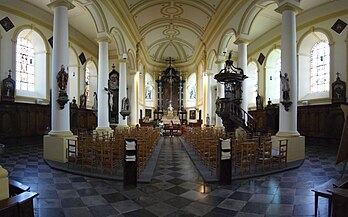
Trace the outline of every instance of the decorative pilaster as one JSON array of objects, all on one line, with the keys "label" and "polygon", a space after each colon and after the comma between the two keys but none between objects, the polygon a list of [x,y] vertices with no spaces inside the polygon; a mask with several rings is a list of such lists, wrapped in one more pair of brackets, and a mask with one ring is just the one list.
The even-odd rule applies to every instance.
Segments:
[{"label": "decorative pilaster", "polygon": [[[281,74],[284,75],[287,73],[290,82],[289,101],[292,101],[292,105],[288,108],[288,112],[284,105],[280,103],[279,110],[279,131],[276,136],[298,136],[300,135],[297,130],[297,97],[298,93],[297,84],[297,70],[296,47],[296,12],[300,10],[299,3],[295,5],[293,1],[283,1],[276,10],[277,12],[282,14],[281,39],[281,49],[282,53],[281,58]],[[280,101],[284,101],[282,92],[281,88],[281,97]]]},{"label": "decorative pilaster", "polygon": [[[244,75],[246,75],[248,74],[247,67],[247,47],[248,41],[239,37],[239,38],[233,43],[238,44],[238,67],[244,70]],[[245,111],[247,112],[248,110],[248,103],[249,105],[248,98],[248,79],[247,79],[243,81],[242,86],[242,99],[241,108]]]},{"label": "decorative pilaster", "polygon": [[[123,54],[123,58],[121,59],[119,59],[119,69],[120,73],[119,82],[119,111],[122,112],[123,108],[122,108],[126,98],[127,99],[128,99],[127,92],[127,70],[126,66],[127,62],[127,54]],[[127,117],[123,117],[120,113],[119,116],[119,126],[123,127],[127,126]]]},{"label": "decorative pilaster", "polygon": [[109,124],[109,113],[108,90],[108,78],[109,68],[108,70],[109,63],[108,58],[109,60],[108,53],[108,44],[110,41],[108,36],[105,35],[99,38],[98,39],[99,48],[98,59],[98,118],[97,122],[98,124],[96,130],[98,132],[108,132],[112,131]]},{"label": "decorative pilaster", "polygon": [[67,0],[56,0],[47,5],[53,10],[54,15],[53,24],[53,47],[52,58],[51,81],[52,98],[51,101],[51,130],[47,136],[44,136],[44,159],[62,162],[66,162],[67,160],[66,156],[67,140],[75,138],[70,130],[70,107],[69,103],[62,105],[62,102],[67,99],[67,95],[65,100],[62,96],[57,102],[58,97],[65,95],[63,93],[69,85],[68,84],[68,68],[67,70],[68,62],[68,55],[69,57],[68,48],[68,10],[74,8],[74,5]]}]

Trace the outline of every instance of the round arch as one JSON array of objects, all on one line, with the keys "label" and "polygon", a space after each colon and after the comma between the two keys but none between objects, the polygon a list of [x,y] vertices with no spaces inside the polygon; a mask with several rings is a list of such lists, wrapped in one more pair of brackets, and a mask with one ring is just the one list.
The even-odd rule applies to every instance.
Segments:
[{"label": "round arch", "polygon": [[[223,52],[225,48],[229,48],[229,47],[234,45],[234,43],[236,35],[236,31],[233,29],[227,29],[223,34],[221,37],[220,42],[219,40],[218,54],[222,55]],[[233,38],[234,36],[234,40]]]},{"label": "round arch", "polygon": [[126,44],[122,33],[121,30],[115,27],[112,27],[110,30],[111,35],[112,39],[116,46],[116,48],[118,52],[118,54],[122,55],[122,54],[127,52]]},{"label": "round arch", "polygon": [[215,62],[216,58],[217,60],[217,53],[215,49],[214,49],[210,51],[208,55],[207,64],[207,70],[213,70],[213,69]]},{"label": "round arch", "polygon": [[255,0],[253,1],[252,1],[247,9],[243,15],[240,23],[238,27],[238,33],[241,34],[245,35],[249,35],[252,25],[256,17],[263,9],[271,4],[277,3],[277,1],[273,0]]}]

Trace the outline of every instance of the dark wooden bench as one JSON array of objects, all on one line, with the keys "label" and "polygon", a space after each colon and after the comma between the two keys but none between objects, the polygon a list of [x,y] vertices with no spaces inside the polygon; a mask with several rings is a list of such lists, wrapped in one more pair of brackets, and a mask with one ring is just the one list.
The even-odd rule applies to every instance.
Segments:
[{"label": "dark wooden bench", "polygon": [[3,217],[34,217],[33,202],[33,198],[39,195],[38,194],[38,193],[33,192],[29,192],[29,187],[21,183],[14,180],[9,180],[9,193],[10,197],[8,199],[0,200],[0,216]]},{"label": "dark wooden bench", "polygon": [[328,199],[328,216],[330,217],[331,215],[332,204],[333,202],[332,200],[333,194],[331,193],[337,189],[344,189],[348,188],[348,180],[342,181],[344,182],[339,182],[334,179],[331,179],[321,185],[318,186],[311,190],[315,192],[315,217],[317,216],[318,204],[318,197],[320,196]]}]

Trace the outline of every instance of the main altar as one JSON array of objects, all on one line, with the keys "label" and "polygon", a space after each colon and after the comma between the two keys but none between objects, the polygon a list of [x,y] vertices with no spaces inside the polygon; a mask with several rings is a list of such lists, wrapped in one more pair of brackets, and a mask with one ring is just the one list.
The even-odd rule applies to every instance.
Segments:
[{"label": "main altar", "polygon": [[158,90],[157,105],[155,112],[158,116],[154,119],[161,120],[164,124],[168,124],[172,121],[175,124],[180,124],[186,121],[186,112],[184,108],[183,97],[183,89],[184,91],[183,85],[185,81],[180,74],[180,72],[175,69],[171,64],[172,60],[169,58],[169,64],[168,68],[160,74],[158,80],[156,80]]}]

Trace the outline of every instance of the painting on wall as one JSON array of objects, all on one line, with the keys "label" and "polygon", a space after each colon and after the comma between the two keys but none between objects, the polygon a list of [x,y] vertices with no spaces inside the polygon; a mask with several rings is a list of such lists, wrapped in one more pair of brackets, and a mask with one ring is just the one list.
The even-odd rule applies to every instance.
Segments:
[{"label": "painting on wall", "polygon": [[189,113],[189,119],[191,120],[195,120],[196,118],[196,110],[190,110]]},{"label": "painting on wall", "polygon": [[145,117],[151,118],[152,110],[150,109],[145,109]]}]

